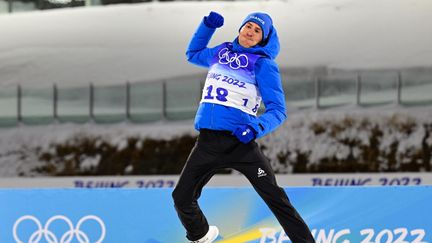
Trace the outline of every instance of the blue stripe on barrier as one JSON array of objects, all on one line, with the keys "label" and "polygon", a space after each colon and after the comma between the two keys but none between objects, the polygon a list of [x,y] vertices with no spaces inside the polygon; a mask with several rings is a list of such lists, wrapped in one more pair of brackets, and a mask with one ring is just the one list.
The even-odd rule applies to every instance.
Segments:
[{"label": "blue stripe on barrier", "polygon": [[[0,190],[0,243],[17,242],[82,242],[99,242],[156,243],[167,243],[186,242],[185,233],[173,207],[171,195],[172,188],[162,189],[68,189]],[[288,196],[310,227],[317,242],[342,243],[375,242],[432,242],[432,186],[370,187],[302,187],[286,188]],[[205,188],[200,200],[200,204],[210,223],[219,226],[221,234],[217,242],[224,243],[240,242],[279,243],[290,242],[265,204],[251,188]]]}]

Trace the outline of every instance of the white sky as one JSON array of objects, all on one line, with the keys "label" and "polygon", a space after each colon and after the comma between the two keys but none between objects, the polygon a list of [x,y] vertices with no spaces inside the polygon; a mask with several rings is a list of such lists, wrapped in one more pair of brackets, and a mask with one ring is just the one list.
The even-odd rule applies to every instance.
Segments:
[{"label": "white sky", "polygon": [[0,84],[5,85],[17,83],[50,84],[54,82],[63,84],[114,83],[123,83],[127,80],[132,81],[150,80],[191,74],[204,71],[187,63],[184,54],[189,40],[203,16],[212,10],[221,13],[225,18],[225,26],[216,33],[210,45],[233,40],[237,34],[239,25],[245,16],[252,11],[267,11],[273,18],[279,33],[281,42],[281,52],[277,60],[281,67],[306,67],[325,66],[331,68],[395,68],[419,66],[432,67],[432,1],[428,0],[288,0],[286,1],[187,2],[151,3],[81,8],[0,15]]}]

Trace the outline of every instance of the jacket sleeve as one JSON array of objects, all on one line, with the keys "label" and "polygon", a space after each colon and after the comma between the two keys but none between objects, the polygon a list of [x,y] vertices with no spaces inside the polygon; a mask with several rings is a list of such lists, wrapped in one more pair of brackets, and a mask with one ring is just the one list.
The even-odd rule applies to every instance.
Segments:
[{"label": "jacket sleeve", "polygon": [[207,27],[202,20],[198,28],[195,32],[190,42],[186,52],[187,60],[190,62],[199,66],[208,68],[211,60],[218,47],[210,48],[206,48],[209,42],[216,29],[214,28]]},{"label": "jacket sleeve", "polygon": [[265,112],[249,124],[257,133],[256,137],[259,138],[275,130],[287,118],[286,111],[285,95],[282,86],[279,70],[277,64],[273,60],[266,58],[261,58],[256,62],[255,71],[258,88],[261,94],[263,102],[265,106]]}]

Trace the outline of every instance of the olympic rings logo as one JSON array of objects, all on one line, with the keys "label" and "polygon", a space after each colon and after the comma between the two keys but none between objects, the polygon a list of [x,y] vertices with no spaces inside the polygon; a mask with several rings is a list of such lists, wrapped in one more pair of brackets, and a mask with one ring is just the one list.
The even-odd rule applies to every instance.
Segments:
[{"label": "olympic rings logo", "polygon": [[238,69],[243,67],[247,67],[248,65],[248,57],[244,54],[242,54],[238,55],[237,53],[233,53],[226,48],[224,48],[220,50],[218,54],[220,64],[229,64],[230,68],[234,69]]},{"label": "olympic rings logo", "polygon": [[[42,226],[41,222],[35,217],[31,215],[26,215],[19,218],[15,223],[13,227],[13,234],[14,240],[18,243],[24,243],[18,236],[17,231],[20,224],[24,221],[29,220],[34,222],[37,226],[37,230],[33,232],[29,238],[28,243],[36,243],[40,242],[43,236],[48,243],[69,243],[73,240],[75,236],[79,243],[91,243],[87,234],[81,230],[82,224],[87,221],[92,220],[96,221],[99,224],[101,231],[99,239],[96,241],[91,241],[92,242],[100,243],[105,239],[106,230],[104,222],[98,217],[93,215],[89,215],[81,218],[77,224],[75,228],[70,219],[65,216],[61,215],[57,215],[50,218],[48,220],[44,226]],[[58,220],[62,221],[66,223],[69,229],[61,236],[60,241],[57,237],[49,228],[53,222]]]}]

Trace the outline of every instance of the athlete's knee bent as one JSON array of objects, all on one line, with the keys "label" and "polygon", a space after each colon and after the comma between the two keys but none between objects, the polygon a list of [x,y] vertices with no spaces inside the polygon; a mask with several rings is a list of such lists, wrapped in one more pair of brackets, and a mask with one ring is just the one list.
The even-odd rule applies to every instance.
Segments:
[{"label": "athlete's knee bent", "polygon": [[188,197],[185,197],[185,196],[181,191],[180,189],[176,187],[172,193],[172,197],[175,205],[177,207],[182,207],[188,204],[187,200],[184,199]]}]

